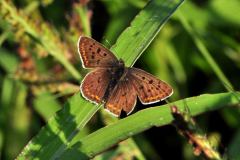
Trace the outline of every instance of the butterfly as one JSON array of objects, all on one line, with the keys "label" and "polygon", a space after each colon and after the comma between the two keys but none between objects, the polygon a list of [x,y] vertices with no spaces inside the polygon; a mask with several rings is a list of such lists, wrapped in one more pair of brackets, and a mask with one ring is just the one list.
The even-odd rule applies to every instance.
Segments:
[{"label": "butterfly", "polygon": [[140,69],[132,67],[126,67],[123,60],[118,60],[114,54],[110,50],[106,48],[101,44],[89,37],[81,36],[78,42],[78,51],[82,62],[83,68],[92,69],[85,77],[82,81],[80,88],[81,93],[84,98],[94,103],[99,104],[104,104],[104,108],[115,116],[119,117],[122,111],[123,111],[129,114],[133,111],[137,101],[137,96],[142,104],[149,104],[153,103],[158,102],[167,98],[172,95],[173,91],[172,87],[166,83],[152,75]]}]

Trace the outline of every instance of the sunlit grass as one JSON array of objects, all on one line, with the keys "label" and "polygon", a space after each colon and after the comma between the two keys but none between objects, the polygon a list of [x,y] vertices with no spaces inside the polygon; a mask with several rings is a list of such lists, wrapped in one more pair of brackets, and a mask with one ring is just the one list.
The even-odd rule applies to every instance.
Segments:
[{"label": "sunlit grass", "polygon": [[[210,125],[212,121],[211,117],[222,119],[215,127],[221,126],[232,131],[227,136],[232,142],[224,145],[230,150],[226,157],[238,157],[239,144],[234,142],[239,140],[239,119],[240,113],[237,107],[239,100],[238,86],[239,78],[239,47],[239,17],[232,13],[238,13],[239,0],[232,0],[231,2],[211,1],[199,4],[189,1],[175,0],[171,1],[161,0],[154,0],[148,3],[144,0],[136,1],[126,1],[122,0],[93,2],[87,3],[81,2],[64,5],[61,1],[38,1],[34,2],[22,1],[18,3],[2,0],[0,4],[0,139],[0,159],[14,159],[18,154],[18,159],[33,159],[37,158],[48,159],[88,159],[97,155],[97,159],[109,159],[118,157],[144,159],[154,159],[165,158],[164,153],[173,152],[166,146],[175,145],[163,143],[168,137],[155,136],[156,141],[161,141],[166,148],[162,153],[141,133],[154,126],[158,127],[171,124],[173,120],[169,107],[175,104],[181,111],[187,106],[192,116],[203,114],[201,127],[208,128],[210,133],[213,129],[225,141],[222,131]],[[98,112],[103,106],[95,105],[82,98],[79,92],[79,84],[86,72],[81,66],[77,51],[77,40],[80,35],[92,36],[115,45],[109,48],[119,58],[123,59],[127,66],[136,65],[148,71],[172,85],[174,89],[174,94],[165,105],[156,104],[143,110],[137,107],[140,111],[122,119],[113,118],[105,112]],[[194,153],[191,149],[187,153],[183,151],[186,145],[179,145],[178,152],[182,152],[182,159],[195,159]],[[129,141],[124,141],[111,150],[105,151],[128,137]],[[134,140],[130,137],[139,135],[143,138]],[[177,136],[168,138],[175,141],[180,141]],[[219,114],[212,115],[209,111],[214,111]],[[144,146],[149,146],[147,152]],[[230,137],[235,134],[232,140]],[[62,17],[60,22],[58,17]]]}]

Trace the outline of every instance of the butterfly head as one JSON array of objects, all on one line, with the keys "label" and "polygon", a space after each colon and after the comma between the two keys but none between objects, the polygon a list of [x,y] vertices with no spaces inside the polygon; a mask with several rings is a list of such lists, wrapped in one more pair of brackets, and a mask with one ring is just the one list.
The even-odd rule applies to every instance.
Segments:
[{"label": "butterfly head", "polygon": [[121,59],[119,59],[118,64],[119,67],[124,67],[125,65],[123,60]]}]

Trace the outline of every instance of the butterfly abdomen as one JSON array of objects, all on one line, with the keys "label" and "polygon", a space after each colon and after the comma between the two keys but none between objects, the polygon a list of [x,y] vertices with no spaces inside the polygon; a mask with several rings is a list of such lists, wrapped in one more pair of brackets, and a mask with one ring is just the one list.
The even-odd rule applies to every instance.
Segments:
[{"label": "butterfly abdomen", "polygon": [[126,71],[124,66],[120,65],[118,66],[117,66],[113,68],[109,68],[108,70],[111,76],[111,79],[109,83],[105,93],[102,99],[103,102],[106,102],[116,86],[119,81],[123,75],[125,71]]}]

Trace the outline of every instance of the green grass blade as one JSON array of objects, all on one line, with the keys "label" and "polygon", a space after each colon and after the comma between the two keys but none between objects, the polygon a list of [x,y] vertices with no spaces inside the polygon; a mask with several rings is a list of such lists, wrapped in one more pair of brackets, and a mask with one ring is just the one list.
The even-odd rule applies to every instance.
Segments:
[{"label": "green grass blade", "polygon": [[60,153],[66,148],[69,142],[86,124],[95,113],[100,106],[95,106],[92,104],[87,102],[81,98],[80,93],[78,93],[70,98],[68,102],[67,102],[62,110],[54,117],[48,121],[48,123],[38,134],[25,148],[22,152],[17,159],[34,159],[34,157],[38,157],[42,159],[55,159],[58,155]]},{"label": "green grass blade", "polygon": [[128,66],[132,66],[135,62],[141,55],[143,52],[149,45],[156,35],[157,35],[161,28],[173,13],[179,6],[185,0],[173,0],[169,1],[163,0],[154,0],[149,2],[146,6],[135,18],[132,22],[130,26],[121,34],[117,40],[116,44],[112,46],[111,51],[113,51],[117,56],[118,57],[124,60],[126,65]]},{"label": "green grass blade", "polygon": [[202,41],[200,37],[193,29],[186,19],[185,19],[184,15],[180,12],[178,14],[180,20],[182,24],[186,30],[191,36],[192,37],[197,48],[198,48],[200,52],[209,64],[213,70],[214,72],[220,80],[226,89],[226,90],[231,91],[233,91],[233,85],[231,83],[224,74],[209,52]]},{"label": "green grass blade", "polygon": [[[43,128],[40,132],[24,149],[17,159],[34,159],[35,156],[41,159],[55,159],[59,157],[68,146],[71,142],[72,138],[80,131],[89,120],[97,111],[100,107],[92,104],[83,99],[82,99],[80,95],[74,95],[59,113],[48,122],[47,126]],[[139,57],[144,50],[150,43],[154,37],[159,31],[160,28],[169,17],[183,1],[181,0],[177,0],[169,1],[167,4],[165,0],[161,0],[157,1],[151,1],[136,17],[132,22],[133,26],[124,31],[115,45],[113,49],[118,56],[121,55],[123,60],[127,62],[128,65],[133,64],[135,60]],[[153,29],[148,29],[152,31],[147,33],[147,28],[145,28],[146,31],[140,33],[140,29],[144,27],[147,22],[149,27],[154,26],[156,27]],[[136,43],[133,41],[130,42],[129,39],[135,40],[139,41]],[[151,17],[147,16],[145,14],[157,17]],[[163,12],[159,12],[160,9]],[[144,39],[143,41],[140,39]]]},{"label": "green grass blade", "polygon": [[239,98],[236,97],[236,93],[230,92],[214,94],[206,94],[195,97],[188,98],[164,105],[150,108],[142,110],[132,115],[113,124],[98,130],[95,132],[85,137],[80,139],[77,143],[73,144],[71,148],[64,153],[63,157],[66,157],[70,156],[72,160],[78,157],[92,157],[101,152],[102,152],[115,144],[136,134],[155,126],[157,127],[169,124],[173,121],[173,118],[169,107],[174,105],[178,107],[180,111],[184,111],[185,107],[188,107],[192,116],[200,114],[206,112],[219,109],[225,106],[239,104]]}]

